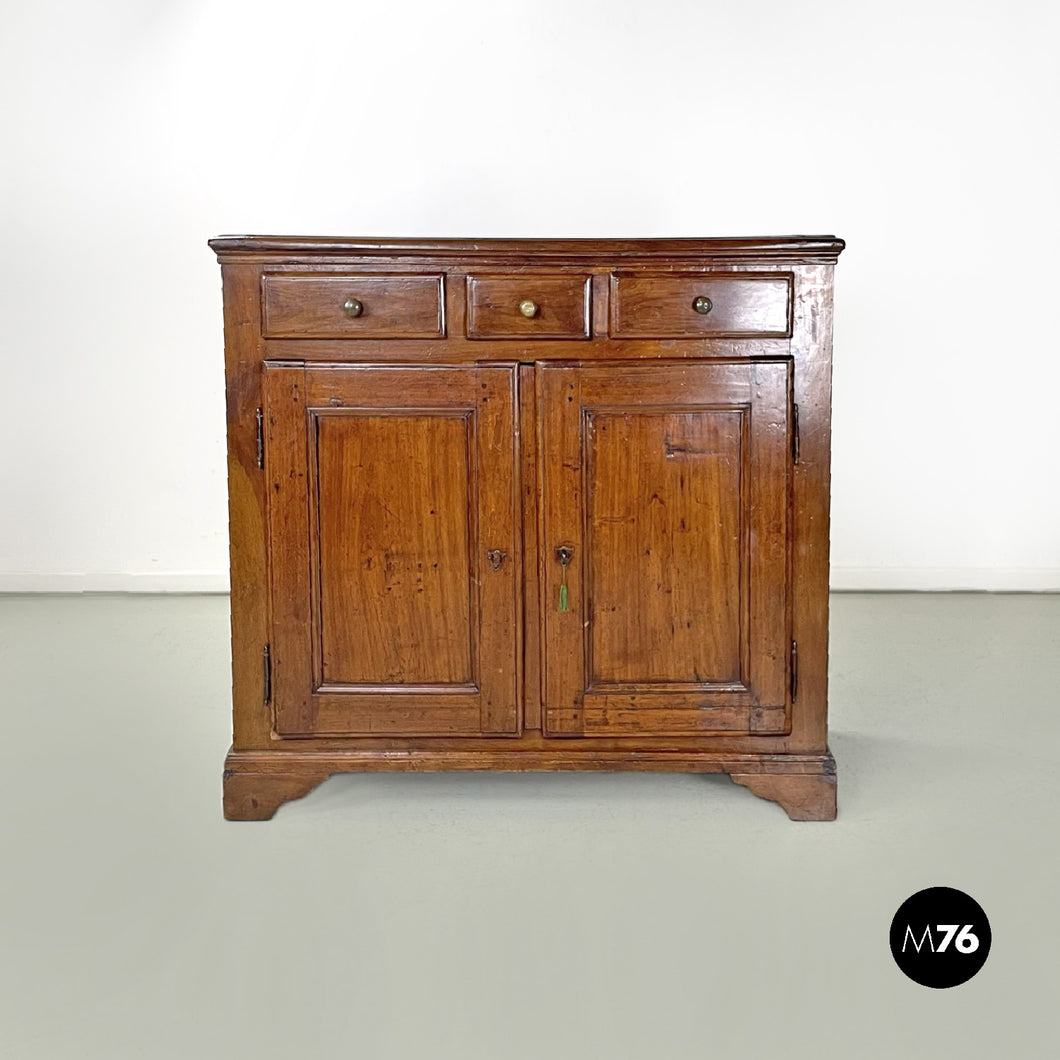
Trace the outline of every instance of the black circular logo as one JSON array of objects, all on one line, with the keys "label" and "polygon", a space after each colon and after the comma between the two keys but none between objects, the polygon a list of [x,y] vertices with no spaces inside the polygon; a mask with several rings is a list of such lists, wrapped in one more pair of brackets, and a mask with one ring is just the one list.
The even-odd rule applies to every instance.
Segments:
[{"label": "black circular logo", "polygon": [[991,945],[991,929],[985,912],[975,900],[960,890],[947,887],[933,887],[918,892],[902,903],[893,919],[890,930],[890,948],[896,964],[907,977],[922,985],[933,988],[949,988],[963,983],[972,978],[985,964]]}]

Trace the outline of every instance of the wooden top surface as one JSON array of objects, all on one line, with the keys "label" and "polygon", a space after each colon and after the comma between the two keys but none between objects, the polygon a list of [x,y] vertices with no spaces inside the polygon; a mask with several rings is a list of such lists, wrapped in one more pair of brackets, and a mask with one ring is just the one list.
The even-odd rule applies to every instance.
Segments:
[{"label": "wooden top surface", "polygon": [[236,258],[363,257],[487,258],[512,257],[558,260],[608,260],[659,258],[708,258],[821,262],[834,262],[846,244],[834,235],[797,235],[762,237],[609,239],[487,239],[351,237],[255,235],[226,235],[213,238],[208,243],[222,261]]}]

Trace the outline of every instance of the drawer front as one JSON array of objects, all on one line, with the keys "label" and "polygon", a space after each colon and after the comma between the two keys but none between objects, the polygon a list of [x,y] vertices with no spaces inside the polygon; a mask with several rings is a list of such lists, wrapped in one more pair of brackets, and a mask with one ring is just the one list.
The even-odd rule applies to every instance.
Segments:
[{"label": "drawer front", "polygon": [[469,338],[580,339],[589,337],[591,288],[589,275],[471,275],[467,281],[467,333]]},{"label": "drawer front", "polygon": [[282,338],[320,337],[381,338],[437,338],[445,336],[443,279],[442,275],[381,275],[283,276],[265,275],[263,285],[263,333],[265,337]]},{"label": "drawer front", "polygon": [[656,275],[614,273],[611,282],[611,336],[618,338],[773,337],[791,336],[791,274],[750,275],[744,274],[674,274]]}]

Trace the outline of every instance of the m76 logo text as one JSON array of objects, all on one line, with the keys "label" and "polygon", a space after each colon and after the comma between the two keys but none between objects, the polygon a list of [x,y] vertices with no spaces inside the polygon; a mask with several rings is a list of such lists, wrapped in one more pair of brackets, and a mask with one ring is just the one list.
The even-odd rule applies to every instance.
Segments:
[{"label": "m76 logo text", "polygon": [[928,945],[930,953],[945,953],[952,940],[959,953],[970,954],[979,950],[979,939],[972,929],[973,925],[943,924],[935,925],[935,930],[941,937],[937,946],[930,925],[926,925],[918,942],[911,926],[907,924],[901,952],[905,953],[907,946],[910,942],[918,954],[922,952],[923,946]]}]

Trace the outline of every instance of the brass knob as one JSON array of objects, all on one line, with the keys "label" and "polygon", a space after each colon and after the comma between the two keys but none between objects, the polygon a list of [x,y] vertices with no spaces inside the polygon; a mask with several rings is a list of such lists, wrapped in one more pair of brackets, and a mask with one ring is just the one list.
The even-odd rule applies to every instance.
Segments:
[{"label": "brass knob", "polygon": [[343,306],[343,310],[346,315],[352,318],[361,316],[364,308],[362,302],[355,298],[350,297],[346,300]]},{"label": "brass knob", "polygon": [[711,312],[713,305],[712,301],[708,297],[700,295],[694,298],[692,305],[693,310],[700,314],[705,315]]},{"label": "brass knob", "polygon": [[519,311],[524,317],[531,318],[536,317],[538,310],[538,306],[533,300],[525,299],[519,303]]}]

